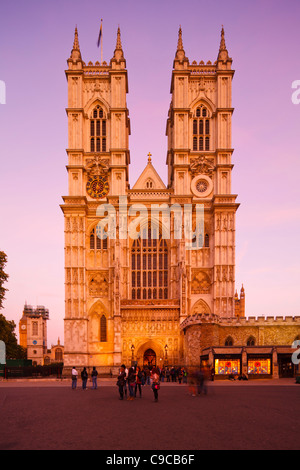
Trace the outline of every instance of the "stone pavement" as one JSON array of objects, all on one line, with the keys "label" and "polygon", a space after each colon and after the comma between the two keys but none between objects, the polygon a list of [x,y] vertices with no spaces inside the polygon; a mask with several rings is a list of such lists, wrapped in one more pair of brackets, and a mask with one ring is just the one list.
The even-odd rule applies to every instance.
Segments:
[{"label": "stone pavement", "polygon": [[154,403],[152,389],[148,386],[143,387],[143,397],[132,401],[119,401],[115,379],[101,379],[99,390],[91,390],[83,391],[79,386],[76,391],[72,390],[70,380],[59,381],[38,379],[34,380],[17,380],[0,383],[0,450],[89,450],[120,451],[147,450],[151,451],[166,450],[171,451],[259,449],[280,450],[300,450],[299,420],[300,412],[300,386],[291,379],[275,381],[268,380],[243,382],[217,381],[209,384],[207,395],[192,397],[186,385],[163,384],[159,393],[159,403]]},{"label": "stone pavement", "polygon": [[[7,380],[0,378],[0,388],[15,387],[33,387],[37,386],[42,387],[71,387],[71,379],[69,378],[60,379],[54,378],[11,378]],[[227,380],[216,380],[213,382],[208,382],[210,387],[229,386],[263,386],[269,385],[273,386],[284,385],[297,385],[294,378],[283,378],[279,379],[255,379],[247,381],[241,381],[237,380],[233,381]],[[100,378],[98,381],[99,386],[115,386],[117,378]],[[168,387],[182,387],[187,386],[184,384],[163,382],[161,386]],[[78,382],[78,388],[81,388],[81,380],[79,377]],[[88,383],[88,389],[92,386],[90,380]]]}]

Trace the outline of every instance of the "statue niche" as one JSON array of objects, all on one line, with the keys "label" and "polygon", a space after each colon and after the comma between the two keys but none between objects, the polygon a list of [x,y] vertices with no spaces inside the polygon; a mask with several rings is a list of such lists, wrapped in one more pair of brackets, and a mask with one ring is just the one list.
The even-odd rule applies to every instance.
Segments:
[{"label": "statue niche", "polygon": [[194,271],[192,277],[191,287],[192,289],[192,294],[209,294],[210,292],[211,284],[209,276],[204,272],[202,271]]},{"label": "statue niche", "polygon": [[109,288],[108,284],[107,275],[102,273],[98,273],[96,274],[91,276],[91,278],[89,284],[89,295],[92,297],[98,297],[102,298],[104,297],[108,297],[108,292]]}]

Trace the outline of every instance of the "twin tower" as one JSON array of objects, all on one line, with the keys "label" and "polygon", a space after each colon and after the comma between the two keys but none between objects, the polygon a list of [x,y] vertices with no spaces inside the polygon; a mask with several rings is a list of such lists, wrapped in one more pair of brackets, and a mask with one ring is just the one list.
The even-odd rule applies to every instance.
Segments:
[{"label": "twin tower", "polygon": [[[124,364],[129,365],[132,361],[142,365],[156,366],[199,363],[199,351],[208,338],[200,337],[191,343],[186,339],[185,324],[214,321],[245,315],[244,292],[242,288],[240,299],[235,292],[235,216],[238,206],[235,195],[231,191],[232,158],[231,125],[233,112],[231,94],[233,74],[232,61],[227,51],[223,28],[218,56],[214,63],[192,62],[186,57],[180,27],[171,80],[171,101],[168,113],[166,131],[168,146],[166,162],[168,169],[168,183],[164,183],[153,166],[150,153],[147,166],[131,189],[129,182],[130,156],[129,144],[130,122],[126,98],[128,91],[128,77],[119,28],[114,54],[109,63],[85,63],[82,58],[76,27],[74,43],[66,72],[68,84],[68,195],[63,197],[62,209],[65,220],[65,368],[95,366],[104,372]],[[193,233],[192,243],[186,239],[186,225],[190,225]],[[202,230],[198,230],[197,211],[200,207],[202,211]],[[154,222],[149,216],[154,207],[157,215]],[[184,208],[189,210],[188,217],[184,215]]]}]

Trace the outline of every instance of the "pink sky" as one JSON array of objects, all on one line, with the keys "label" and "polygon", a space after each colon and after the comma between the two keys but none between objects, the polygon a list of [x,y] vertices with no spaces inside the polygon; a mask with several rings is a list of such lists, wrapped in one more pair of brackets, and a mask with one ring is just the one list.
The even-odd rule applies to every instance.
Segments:
[{"label": "pink sky", "polygon": [[243,282],[246,292],[246,316],[271,315],[300,315],[300,251],[299,246],[300,224],[300,163],[299,148],[300,106],[292,103],[292,82],[300,79],[299,42],[300,4],[298,0],[264,0],[248,2],[214,0],[210,2],[200,0],[120,1],[109,2],[68,0],[59,1],[17,0],[2,5],[0,19],[0,80],[6,81],[6,105],[0,105],[0,154],[1,162],[0,185],[1,214],[0,249],[8,254],[7,272],[10,276],[3,315],[19,323],[24,303],[45,305],[51,311],[48,326],[48,345],[56,343],[59,336],[63,342],[64,297],[64,252],[63,215],[59,207],[61,196],[67,194],[66,152],[67,144],[67,86],[64,73],[73,43],[74,29],[77,23],[82,56],[85,62],[101,60],[97,40],[101,18],[103,18],[103,40],[104,60],[110,62],[115,46],[117,28],[119,24],[129,77],[128,105],[132,132],[130,139],[131,162],[130,179],[132,186],[146,165],[148,151],[152,153],[153,164],[165,182],[167,141],[165,135],[166,122],[170,99],[170,79],[177,43],[178,27],[182,25],[185,53],[190,60],[216,61],[222,24],[225,29],[227,46],[236,72],[233,84],[233,142],[234,151],[233,191],[241,204],[237,215],[236,286],[239,291]]}]

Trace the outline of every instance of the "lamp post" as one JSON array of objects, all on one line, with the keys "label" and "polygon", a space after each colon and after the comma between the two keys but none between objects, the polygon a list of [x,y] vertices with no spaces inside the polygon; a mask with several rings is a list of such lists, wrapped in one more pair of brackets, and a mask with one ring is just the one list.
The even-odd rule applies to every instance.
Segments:
[{"label": "lamp post", "polygon": [[168,346],[166,343],[164,350],[165,348],[165,365],[168,365]]},{"label": "lamp post", "polygon": [[135,347],[132,343],[131,349],[132,353],[132,361],[131,359],[132,363],[132,367],[134,364],[134,355]]}]

